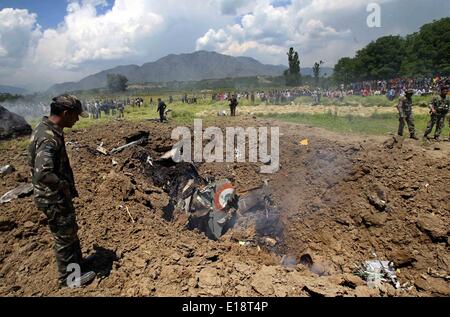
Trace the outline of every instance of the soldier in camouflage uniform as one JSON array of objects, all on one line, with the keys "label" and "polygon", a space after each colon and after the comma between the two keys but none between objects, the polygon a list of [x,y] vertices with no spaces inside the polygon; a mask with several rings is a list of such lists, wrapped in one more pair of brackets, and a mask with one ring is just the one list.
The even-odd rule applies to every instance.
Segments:
[{"label": "soldier in camouflage uniform", "polygon": [[[31,169],[34,188],[35,203],[38,209],[47,216],[50,230],[54,238],[54,248],[59,275],[60,288],[67,286],[67,278],[71,272],[67,272],[68,264],[82,264],[82,255],[79,240],[77,234],[78,227],[76,221],[75,209],[72,203],[73,198],[78,197],[73,174],[66,151],[63,129],[72,127],[79,120],[79,116],[87,117],[83,111],[81,103],[76,97],[68,95],[62,95],[53,99],[50,117],[44,117],[40,123],[33,132],[28,150],[29,154],[29,165]],[[82,286],[96,277],[94,272],[81,273],[79,282]]]},{"label": "soldier in camouflage uniform", "polygon": [[449,111],[450,107],[450,100],[447,95],[448,93],[448,87],[441,87],[440,94],[440,98],[434,98],[429,106],[430,108],[431,119],[428,125],[424,135],[424,139],[429,140],[428,136],[432,131],[434,126],[436,125],[434,140],[439,141],[442,130],[445,124],[445,119]]},{"label": "soldier in camouflage uniform", "polygon": [[412,110],[413,103],[412,102],[412,97],[415,91],[411,90],[407,90],[404,97],[401,98],[397,107],[399,114],[399,124],[398,135],[403,137],[403,132],[405,125],[405,121],[407,123],[411,139],[419,140],[418,139],[415,132],[415,128]]}]

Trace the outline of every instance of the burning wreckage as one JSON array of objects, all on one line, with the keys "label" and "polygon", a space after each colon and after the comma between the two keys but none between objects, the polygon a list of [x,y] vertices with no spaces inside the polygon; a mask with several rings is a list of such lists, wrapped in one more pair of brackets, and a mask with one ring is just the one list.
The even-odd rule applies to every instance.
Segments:
[{"label": "burning wreckage", "polygon": [[[149,151],[145,147],[148,143],[150,134],[143,131],[125,138],[125,144],[109,151],[101,144],[95,149],[88,149],[97,155],[113,156],[127,149],[138,146],[130,157],[140,162],[143,173],[155,186],[159,187],[170,196],[170,201],[164,210],[164,218],[171,221],[174,217],[174,212],[185,213],[189,218],[188,227],[191,230],[197,229],[205,234],[209,239],[217,240],[229,230],[239,224],[239,228],[252,228],[251,237],[246,236],[244,241],[239,242],[244,245],[263,245],[275,251],[279,251],[283,232],[278,210],[271,199],[269,186],[266,181],[261,187],[253,189],[238,195],[231,181],[227,178],[216,180],[211,177],[203,177],[199,175],[197,168],[194,164],[185,162],[177,163],[173,159],[176,152],[176,148],[164,154],[158,159],[154,160]],[[8,203],[12,200],[31,195],[33,190],[32,184],[23,184],[0,197],[0,204]],[[1,168],[1,174],[7,174],[13,171],[13,167],[8,165]],[[118,163],[112,158],[113,165]]]},{"label": "burning wreckage", "polygon": [[197,168],[194,164],[185,162],[177,163],[173,159],[177,150],[175,148],[163,155],[158,159],[154,160],[151,154],[145,147],[149,139],[149,132],[141,132],[126,138],[126,144],[108,152],[101,143],[96,152],[106,155],[113,155],[133,146],[140,146],[131,157],[141,162],[144,175],[150,179],[154,185],[159,187],[169,195],[170,201],[164,211],[166,220],[172,220],[175,212],[183,212],[187,214],[189,219],[188,228],[192,230],[197,229],[204,233],[209,239],[217,240],[238,223],[253,224],[256,232],[256,238],[244,243],[262,244],[273,248],[278,247],[279,241],[282,237],[282,228],[279,217],[279,212],[270,197],[269,185],[266,181],[262,186],[238,195],[231,181],[225,178],[216,180],[211,177],[203,177],[199,175]]}]

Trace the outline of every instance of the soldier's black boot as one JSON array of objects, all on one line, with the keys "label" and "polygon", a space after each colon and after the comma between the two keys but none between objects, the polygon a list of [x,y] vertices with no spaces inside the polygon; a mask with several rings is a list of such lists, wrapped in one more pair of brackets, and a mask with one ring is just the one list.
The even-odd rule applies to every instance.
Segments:
[{"label": "soldier's black boot", "polygon": [[410,138],[415,140],[419,140],[419,139],[416,135],[412,134],[414,135],[410,135]]}]

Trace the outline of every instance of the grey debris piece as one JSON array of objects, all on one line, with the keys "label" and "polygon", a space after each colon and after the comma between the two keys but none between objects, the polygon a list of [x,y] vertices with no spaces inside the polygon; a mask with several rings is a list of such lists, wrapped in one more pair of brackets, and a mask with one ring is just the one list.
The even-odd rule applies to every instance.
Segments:
[{"label": "grey debris piece", "polygon": [[32,194],[33,190],[33,185],[31,184],[23,184],[3,195],[0,199],[0,204],[3,204],[11,201],[15,199],[27,196]]},{"label": "grey debris piece", "polygon": [[14,166],[13,166],[9,164],[1,167],[0,168],[0,176],[3,176],[13,173],[15,170]]}]

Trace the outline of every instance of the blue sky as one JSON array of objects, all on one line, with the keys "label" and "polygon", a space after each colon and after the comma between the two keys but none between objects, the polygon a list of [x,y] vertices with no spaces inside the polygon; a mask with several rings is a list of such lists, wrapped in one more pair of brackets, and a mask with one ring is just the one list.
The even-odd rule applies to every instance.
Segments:
[{"label": "blue sky", "polygon": [[63,20],[66,13],[67,2],[64,0],[0,0],[0,10],[4,8],[8,8],[27,9],[31,12],[38,14],[38,22],[42,27],[47,28],[51,28],[55,27]]},{"label": "blue sky", "polygon": [[[7,8],[26,9],[31,12],[37,14],[37,20],[40,25],[45,29],[50,28],[54,28],[63,21],[66,14],[66,10],[68,2],[67,0],[0,0],[0,9]],[[101,14],[108,10],[112,5],[112,1],[108,0],[108,7],[97,7],[97,11]]]},{"label": "blue sky", "polygon": [[293,2],[290,0],[273,0],[272,3],[274,7],[281,7],[290,5]]}]

